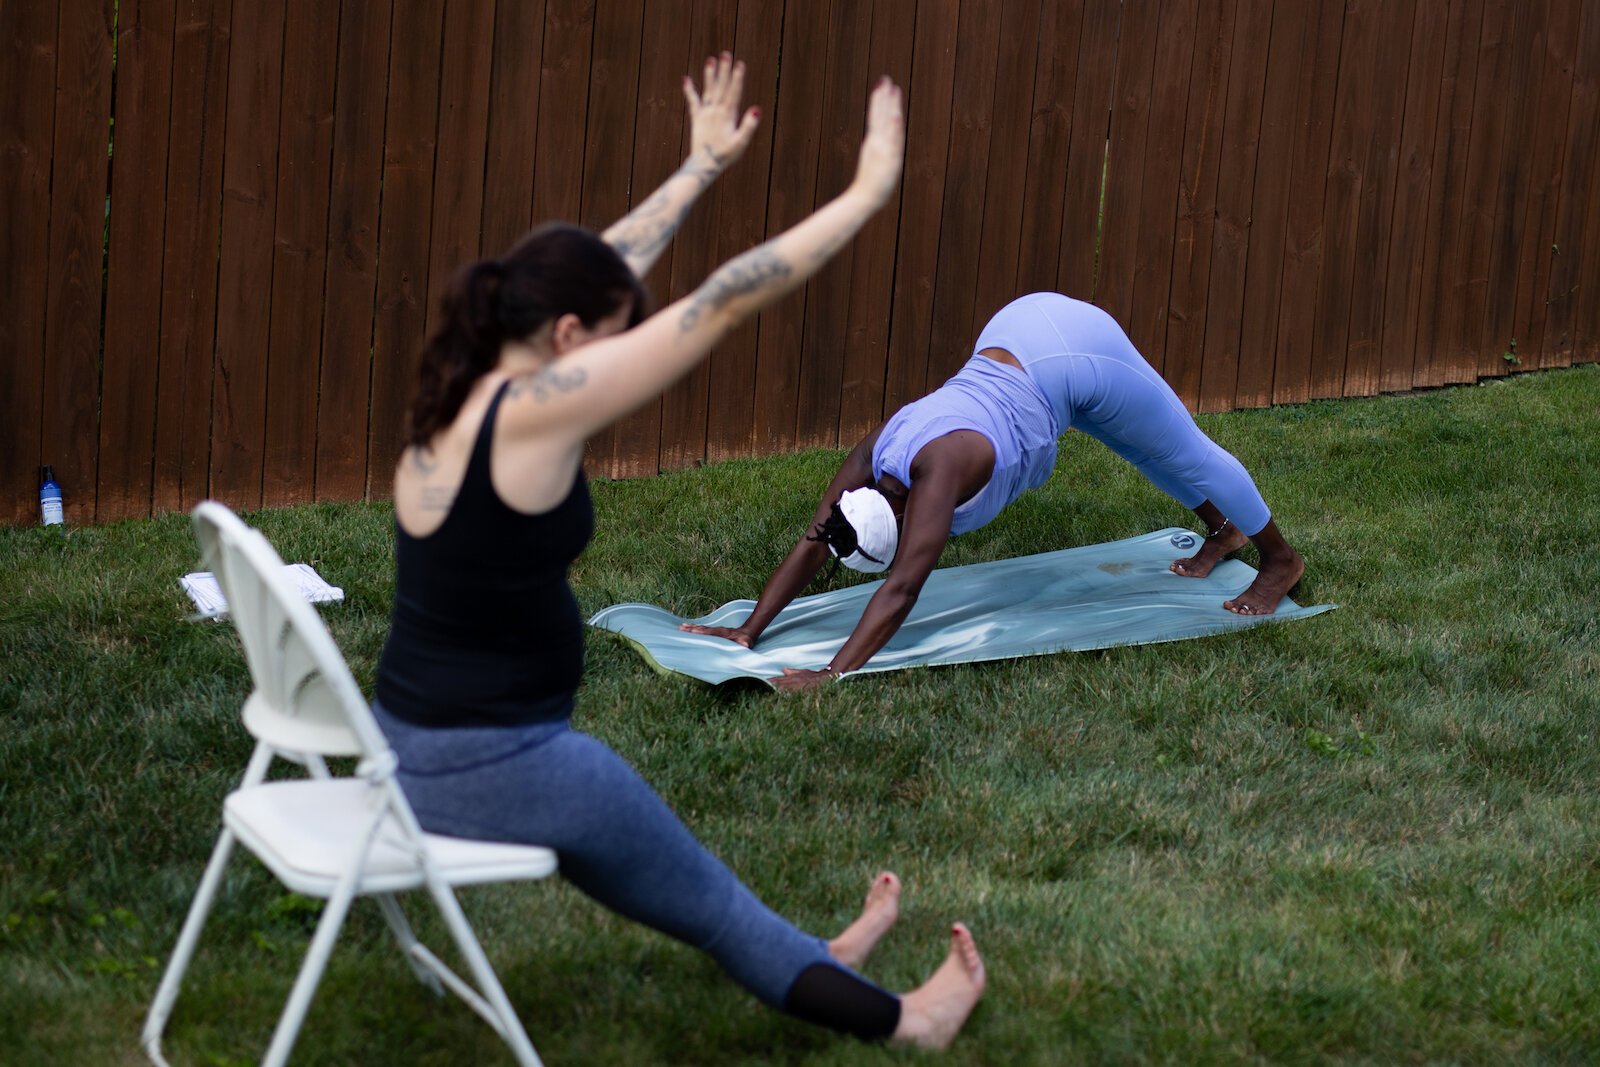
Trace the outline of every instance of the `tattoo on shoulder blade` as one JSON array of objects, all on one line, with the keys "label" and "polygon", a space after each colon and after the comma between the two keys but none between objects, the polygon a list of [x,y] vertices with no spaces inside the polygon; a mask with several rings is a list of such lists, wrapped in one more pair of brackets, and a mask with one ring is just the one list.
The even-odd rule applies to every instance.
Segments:
[{"label": "tattoo on shoulder blade", "polygon": [[793,272],[793,266],[767,245],[762,245],[731,260],[713,273],[697,291],[691,304],[680,320],[680,332],[692,329],[706,310],[724,307],[735,297],[757,291],[790,276]]},{"label": "tattoo on shoulder blade", "polygon": [[512,378],[507,391],[508,397],[514,398],[524,395],[531,395],[535,401],[541,402],[556,394],[573,392],[586,382],[586,371],[582,368],[572,368],[565,371],[552,366],[527,374]]}]

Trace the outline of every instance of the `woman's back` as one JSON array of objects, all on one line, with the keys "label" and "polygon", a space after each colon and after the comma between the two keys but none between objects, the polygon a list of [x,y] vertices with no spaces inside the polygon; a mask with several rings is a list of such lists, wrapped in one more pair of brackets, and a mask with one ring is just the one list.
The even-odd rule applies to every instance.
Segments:
[{"label": "woman's back", "polygon": [[584,478],[579,472],[564,499],[548,511],[530,515],[511,508],[496,491],[490,476],[495,424],[511,380],[497,388],[478,429],[460,486],[442,522],[426,535],[414,536],[396,519],[396,592],[390,635],[379,664],[376,696],[387,710],[420,725],[513,724],[566,717],[582,672],[582,621],[565,574],[593,533],[593,512]]}]

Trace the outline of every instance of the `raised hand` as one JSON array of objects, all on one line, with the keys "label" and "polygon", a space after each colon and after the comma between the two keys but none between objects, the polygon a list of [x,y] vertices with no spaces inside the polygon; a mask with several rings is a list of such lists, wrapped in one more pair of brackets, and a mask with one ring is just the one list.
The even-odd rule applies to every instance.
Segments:
[{"label": "raised hand", "polygon": [[731,53],[725,51],[718,57],[708,57],[705,65],[703,90],[697,93],[692,78],[685,76],[683,85],[691,126],[691,159],[702,157],[720,170],[738,159],[748,147],[759,122],[759,110],[753,106],[741,114],[740,107],[745,69],[743,61],[733,61]]},{"label": "raised hand", "polygon": [[870,96],[867,120],[867,130],[860,152],[854,186],[872,195],[879,204],[885,203],[893,193],[900,177],[904,154],[905,130],[902,91],[886,75],[878,83]]}]

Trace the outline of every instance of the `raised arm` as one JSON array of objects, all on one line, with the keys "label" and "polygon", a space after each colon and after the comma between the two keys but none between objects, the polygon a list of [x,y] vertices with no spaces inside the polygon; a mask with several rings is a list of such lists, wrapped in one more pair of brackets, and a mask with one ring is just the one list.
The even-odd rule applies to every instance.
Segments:
[{"label": "raised arm", "polygon": [[733,326],[799,286],[847,243],[889,198],[898,182],[904,145],[904,126],[900,90],[885,77],[875,89],[869,105],[868,126],[853,182],[841,195],[787,231],[721,266],[695,291],[628,332],[586,343],[552,361],[511,395],[500,416],[505,433],[572,446],[654,398],[694,366]]},{"label": "raised arm", "polygon": [[743,154],[754,134],[760,115],[755,107],[739,113],[745,68],[743,61],[735,62],[728,51],[706,60],[703,92],[697,92],[691,78],[685,76],[683,85],[691,126],[691,149],[683,164],[645,201],[603,233],[601,238],[614,248],[641,279],[647,273],[670,242],[694,202],[716,177]]}]

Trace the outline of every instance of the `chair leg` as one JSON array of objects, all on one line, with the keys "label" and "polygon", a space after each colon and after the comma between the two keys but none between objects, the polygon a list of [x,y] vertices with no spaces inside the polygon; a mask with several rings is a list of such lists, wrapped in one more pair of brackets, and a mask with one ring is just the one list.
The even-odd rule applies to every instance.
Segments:
[{"label": "chair leg", "polygon": [[519,1019],[451,889],[441,882],[430,879],[429,888],[459,949],[476,979],[480,991],[499,1018],[497,1029],[522,1067],[544,1067]]},{"label": "chair leg", "polygon": [[328,900],[297,978],[274,1032],[271,1043],[261,1063],[262,1067],[281,1067],[286,1062],[333,947],[355,895],[356,879],[353,874],[341,879],[334,893]]},{"label": "chair leg", "polygon": [[213,903],[236,838],[232,830],[224,828],[216,844],[147,1017],[141,1036],[141,1041],[152,1062],[167,1067],[160,1048],[161,1039],[204,924]]},{"label": "chair leg", "polygon": [[388,893],[374,894],[379,907],[393,933],[408,964],[419,980],[437,996],[445,996],[445,990],[438,978],[429,968],[419,961],[414,953],[420,944],[394,895]]}]

